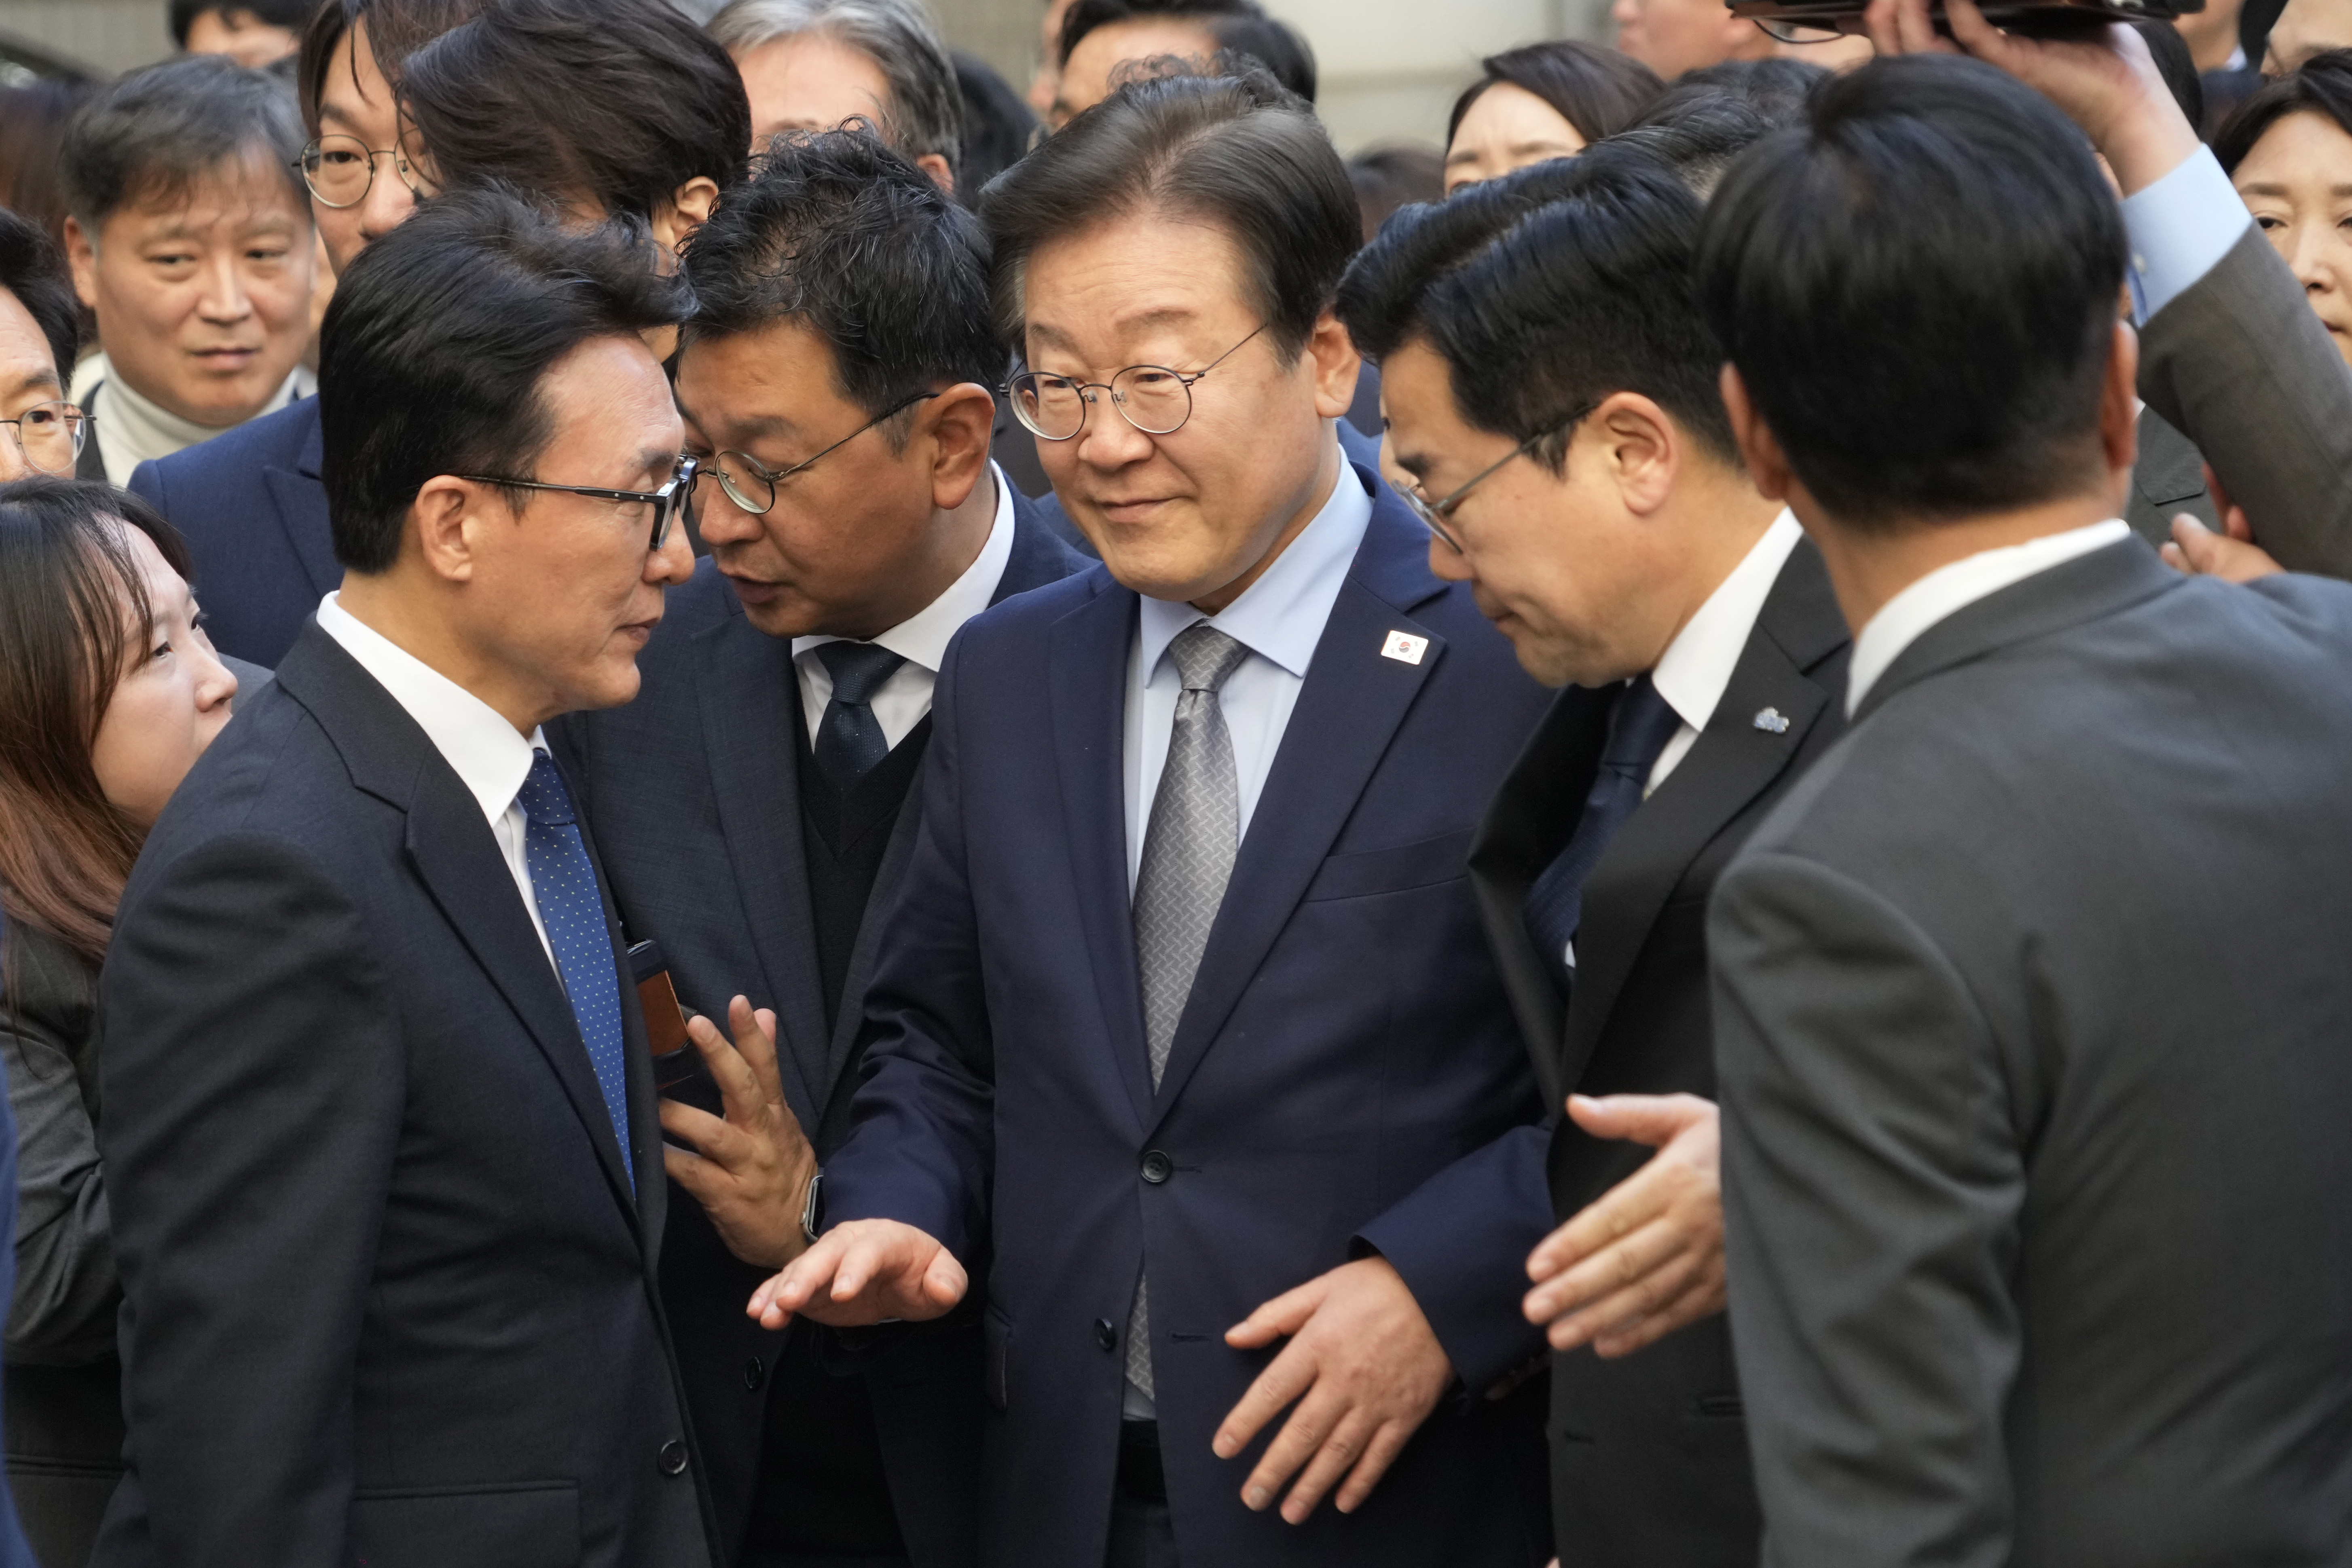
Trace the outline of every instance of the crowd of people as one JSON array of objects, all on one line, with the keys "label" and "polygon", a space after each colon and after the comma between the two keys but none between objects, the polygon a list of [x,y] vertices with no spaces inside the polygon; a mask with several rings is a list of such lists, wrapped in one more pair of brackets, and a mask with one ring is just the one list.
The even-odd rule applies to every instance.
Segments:
[{"label": "crowd of people", "polygon": [[113,82],[0,102],[0,1289],[7,1291],[0,1564],[783,1568],[2345,1564],[2352,1555],[2352,14],[2336,0],[2158,21],[1995,28],[1969,0],[1874,0],[1813,48],[1698,0],[1619,0],[1617,46],[1538,42],[1486,59],[1435,148],[1334,149],[1306,41],[1252,0],[1051,0],[1026,94],[946,44],[920,0],[174,0],[180,56]]}]

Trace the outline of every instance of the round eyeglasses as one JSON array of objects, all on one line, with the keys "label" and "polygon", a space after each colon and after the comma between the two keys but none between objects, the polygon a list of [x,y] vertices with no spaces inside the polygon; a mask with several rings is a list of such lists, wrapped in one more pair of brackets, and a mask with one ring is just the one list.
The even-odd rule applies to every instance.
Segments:
[{"label": "round eyeglasses", "polygon": [[1132,428],[1150,435],[1171,434],[1188,423],[1192,408],[1192,387],[1267,329],[1262,324],[1201,371],[1188,374],[1163,366],[1137,364],[1119,371],[1106,383],[1091,383],[1048,372],[1026,371],[1011,377],[1004,389],[1021,423],[1040,439],[1058,442],[1073,439],[1081,432],[1098,392],[1109,392],[1113,405]]},{"label": "round eyeglasses", "polygon": [[690,455],[679,456],[670,480],[656,491],[645,492],[574,486],[484,475],[456,476],[470,482],[488,484],[505,487],[556,492],[621,503],[643,504],[651,507],[649,552],[663,549],[673,524],[691,493],[698,475],[698,460]]},{"label": "round eyeglasses", "polygon": [[37,471],[54,476],[72,476],[87,442],[90,419],[79,407],[66,402],[47,402],[25,409],[17,417],[0,421],[6,426],[26,465]]},{"label": "round eyeglasses", "polygon": [[295,163],[312,195],[322,204],[337,210],[355,206],[365,198],[372,187],[377,158],[392,158],[396,174],[418,202],[433,193],[434,187],[414,168],[400,149],[372,150],[360,138],[338,133],[320,137],[308,143]]},{"label": "round eyeglasses", "polygon": [[770,470],[745,452],[726,449],[716,454],[705,473],[715,477],[730,500],[745,514],[762,517],[774,507],[778,486],[913,404],[940,395],[935,392],[925,392],[904,398],[853,432],[801,462],[782,470]]}]

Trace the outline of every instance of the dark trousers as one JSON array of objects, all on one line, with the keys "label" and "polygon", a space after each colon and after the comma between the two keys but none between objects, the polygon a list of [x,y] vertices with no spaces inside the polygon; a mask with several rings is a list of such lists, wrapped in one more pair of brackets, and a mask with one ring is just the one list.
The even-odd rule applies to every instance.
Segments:
[{"label": "dark trousers", "polygon": [[1105,1568],[1178,1568],[1178,1558],[1160,1456],[1156,1423],[1127,1422],[1123,1424]]}]

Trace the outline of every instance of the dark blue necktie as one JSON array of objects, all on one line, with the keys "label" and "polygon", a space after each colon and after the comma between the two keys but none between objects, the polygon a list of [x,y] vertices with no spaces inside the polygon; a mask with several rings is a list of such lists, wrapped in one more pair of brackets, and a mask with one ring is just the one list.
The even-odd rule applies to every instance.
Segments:
[{"label": "dark blue necktie", "polygon": [[1595,778],[1575,830],[1559,856],[1535,879],[1526,900],[1524,922],[1549,971],[1565,986],[1575,973],[1567,955],[1580,927],[1582,887],[1620,829],[1643,801],[1647,779],[1658,758],[1682,722],[1645,674],[1623,688],[1612,711],[1608,734]]},{"label": "dark blue necktie", "polygon": [[624,1032],[617,967],[598,885],[563,779],[546,751],[536,751],[529,776],[517,795],[527,819],[526,860],[537,908],[609,1115],[634,1191],[634,1164],[629,1135]]},{"label": "dark blue necktie", "polygon": [[836,789],[845,793],[889,754],[889,744],[870,706],[873,696],[905,661],[903,657],[876,643],[839,641],[818,646],[814,652],[830,674],[833,689],[820,721],[814,748],[815,761]]}]

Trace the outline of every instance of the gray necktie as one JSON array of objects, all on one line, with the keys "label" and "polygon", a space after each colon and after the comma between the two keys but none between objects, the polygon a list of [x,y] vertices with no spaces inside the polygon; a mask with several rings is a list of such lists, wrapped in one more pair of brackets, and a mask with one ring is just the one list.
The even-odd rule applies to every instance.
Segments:
[{"label": "gray necktie", "polygon": [[[1168,647],[1181,681],[1169,747],[1154,800],[1137,879],[1133,916],[1152,1083],[1159,1088],[1205,945],[1230,879],[1239,840],[1238,792],[1234,752],[1217,693],[1249,651],[1228,635],[1201,622],[1178,635]],[[1148,1400],[1154,1391],[1148,1328],[1147,1281],[1139,1278],[1129,1329],[1125,1367],[1128,1381]]]}]

